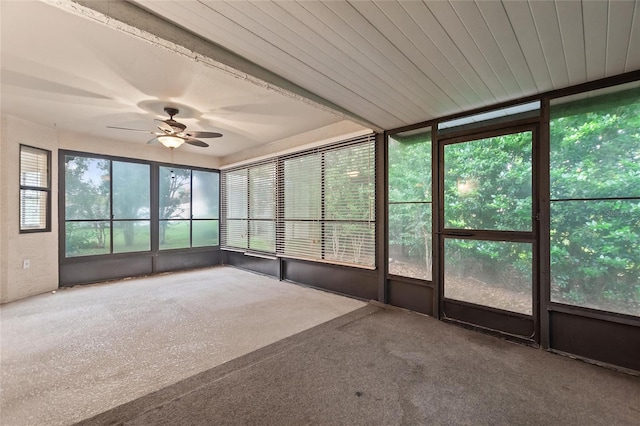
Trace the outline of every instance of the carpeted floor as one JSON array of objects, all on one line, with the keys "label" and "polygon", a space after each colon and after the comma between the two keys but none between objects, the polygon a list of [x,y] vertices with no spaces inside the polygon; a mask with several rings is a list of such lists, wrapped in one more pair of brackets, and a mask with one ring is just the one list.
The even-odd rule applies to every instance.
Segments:
[{"label": "carpeted floor", "polygon": [[2,305],[0,309],[0,426],[60,426],[72,424],[148,394],[367,305],[364,302],[293,284],[230,267],[214,267],[114,282],[68,288]]},{"label": "carpeted floor", "polygon": [[425,424],[592,425],[640,425],[640,378],[509,342],[449,325],[421,315],[371,304],[331,321],[285,339],[82,422],[87,425],[117,424],[144,425],[211,425],[234,424],[288,425],[316,424],[363,425]]}]

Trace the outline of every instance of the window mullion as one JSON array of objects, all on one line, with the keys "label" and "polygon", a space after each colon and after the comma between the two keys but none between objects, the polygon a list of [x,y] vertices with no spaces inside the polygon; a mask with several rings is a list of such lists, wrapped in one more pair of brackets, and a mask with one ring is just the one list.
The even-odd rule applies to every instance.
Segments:
[{"label": "window mullion", "polygon": [[326,192],[325,165],[325,155],[324,151],[321,155],[320,169],[321,177],[321,187],[320,216],[320,223],[321,231],[320,235],[321,249],[321,259],[325,260],[326,256],[326,229],[325,218],[326,200],[325,196]]},{"label": "window mullion", "polygon": [[110,228],[110,253],[113,253],[114,231],[114,223],[113,200],[113,161],[109,161],[109,192],[110,196],[109,197],[110,207],[109,212],[110,210],[110,222],[109,220]]}]

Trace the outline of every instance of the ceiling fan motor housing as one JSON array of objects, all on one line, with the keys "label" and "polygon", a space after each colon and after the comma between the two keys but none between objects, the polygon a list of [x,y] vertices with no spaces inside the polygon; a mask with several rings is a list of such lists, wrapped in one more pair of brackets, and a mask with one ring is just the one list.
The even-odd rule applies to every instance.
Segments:
[{"label": "ceiling fan motor housing", "polygon": [[169,107],[165,107],[164,110],[171,118],[172,120],[173,118],[173,116],[177,115],[179,112],[179,110],[175,108]]},{"label": "ceiling fan motor housing", "polygon": [[178,109],[169,107],[165,107],[164,110],[170,117],[168,120],[164,120],[164,122],[170,126],[176,134],[184,131],[186,129],[186,125],[183,124],[173,119],[173,116],[177,115],[180,111]]}]

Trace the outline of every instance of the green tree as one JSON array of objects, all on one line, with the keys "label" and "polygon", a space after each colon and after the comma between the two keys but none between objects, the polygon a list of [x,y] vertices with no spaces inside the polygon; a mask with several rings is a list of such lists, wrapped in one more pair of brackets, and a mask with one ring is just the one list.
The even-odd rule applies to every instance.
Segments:
[{"label": "green tree", "polygon": [[[74,256],[88,254],[93,254],[92,250],[104,251],[108,238],[109,200],[108,161],[78,156],[65,156],[65,187],[66,251],[67,256]],[[71,220],[75,220],[83,222],[67,222]]]},{"label": "green tree", "polygon": [[169,220],[190,219],[190,211],[184,206],[189,204],[191,195],[190,188],[191,170],[179,168],[160,167],[159,198],[159,213],[160,217],[159,236],[159,240],[161,245],[165,243],[167,239],[167,231],[170,225]]},{"label": "green tree", "polygon": [[[432,267],[432,245],[431,190],[432,186],[431,167],[431,132],[425,131],[408,136],[395,135],[389,141],[389,176],[388,180],[389,192],[389,243],[390,255],[394,261],[390,264],[390,272],[423,279],[430,279]],[[405,262],[414,263],[420,267],[420,271],[400,270],[398,258]],[[422,267],[426,268],[425,273],[421,272]]]},{"label": "green tree", "polygon": [[640,197],[640,91],[636,89],[558,106],[552,109],[551,132],[551,195],[552,203],[551,220],[552,300],[636,315],[640,315],[640,200],[632,197]]},{"label": "green tree", "polygon": [[135,237],[135,223],[130,219],[150,219],[149,213],[150,205],[150,165],[127,162],[119,162],[115,161],[112,163],[113,211],[114,219],[118,220],[123,219],[129,219],[129,220],[121,222],[125,244],[128,248],[133,245]]}]

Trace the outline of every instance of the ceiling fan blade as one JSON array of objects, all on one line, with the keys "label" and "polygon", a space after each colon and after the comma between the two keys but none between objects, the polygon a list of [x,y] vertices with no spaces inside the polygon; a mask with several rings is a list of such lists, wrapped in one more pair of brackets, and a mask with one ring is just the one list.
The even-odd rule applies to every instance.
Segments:
[{"label": "ceiling fan blade", "polygon": [[224,136],[220,133],[203,131],[190,131],[185,133],[187,137],[204,138],[216,138]]},{"label": "ceiling fan blade", "polygon": [[159,140],[155,137],[151,139],[146,143],[148,144],[152,144],[159,143]]},{"label": "ceiling fan blade", "polygon": [[129,128],[110,126],[105,126],[108,128],[123,130],[134,131],[144,132],[154,134],[154,132],[148,130],[138,129]]},{"label": "ceiling fan blade", "polygon": [[188,144],[200,147],[207,147],[210,145],[202,141],[195,139],[186,139],[183,141],[187,144]]},{"label": "ceiling fan blade", "polygon": [[166,133],[174,133],[174,131],[172,127],[164,121],[156,119],[156,121],[159,121],[159,125],[158,123],[157,126],[158,128]]}]

